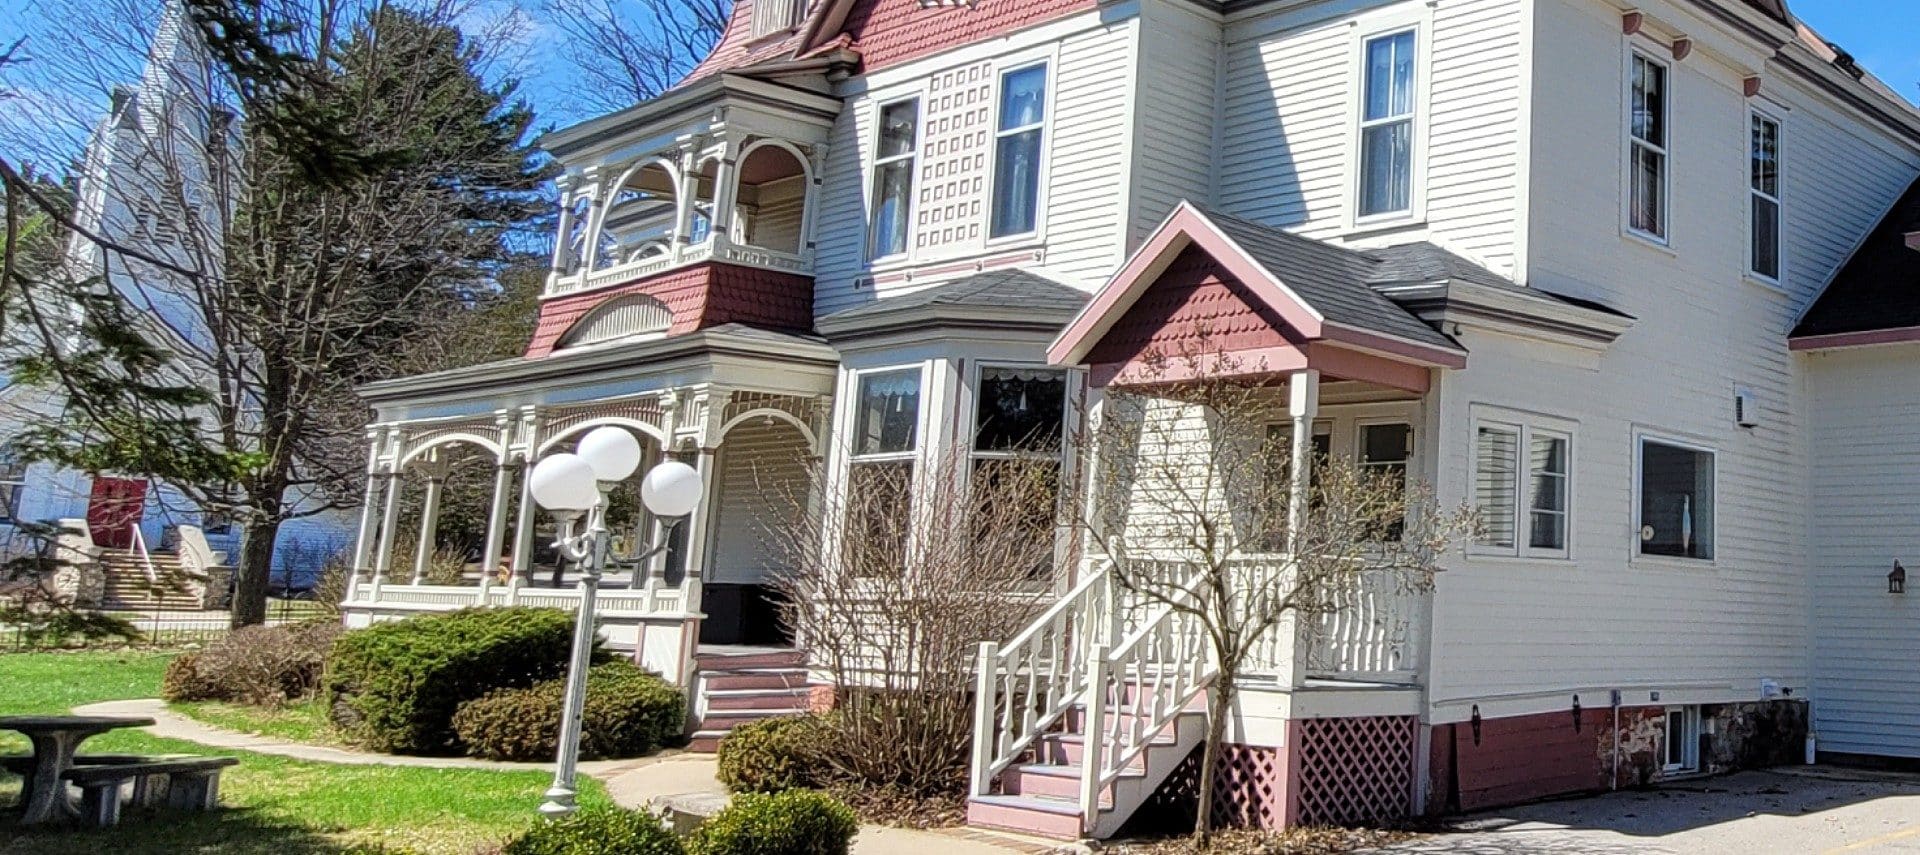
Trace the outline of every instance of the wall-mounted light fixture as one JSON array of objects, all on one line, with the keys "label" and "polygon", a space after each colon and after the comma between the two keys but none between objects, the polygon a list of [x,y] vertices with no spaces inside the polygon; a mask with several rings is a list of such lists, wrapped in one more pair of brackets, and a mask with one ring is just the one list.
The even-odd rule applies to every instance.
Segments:
[{"label": "wall-mounted light fixture", "polygon": [[1906,571],[1897,559],[1892,570],[1888,575],[1888,589],[1890,594],[1904,594],[1906,586]]}]

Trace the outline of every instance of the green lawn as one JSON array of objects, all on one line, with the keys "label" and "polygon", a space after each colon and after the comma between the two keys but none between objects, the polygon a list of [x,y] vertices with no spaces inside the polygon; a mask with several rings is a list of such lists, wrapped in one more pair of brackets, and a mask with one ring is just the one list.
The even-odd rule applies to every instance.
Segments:
[{"label": "green lawn", "polygon": [[230,730],[313,744],[338,745],[342,742],[327,719],[324,705],[316,699],[274,709],[219,702],[176,703],[169,705],[176,711],[210,725]]},{"label": "green lawn", "polygon": [[[223,778],[223,800],[229,809],[212,814],[177,814],[130,818],[120,828],[104,831],[13,832],[0,824],[0,853],[7,855],[145,855],[149,853],[234,853],[238,855],[317,855],[381,846],[462,855],[509,837],[532,822],[550,776],[537,772],[503,772],[339,765],[298,761],[266,755],[209,749],[190,742],[158,739],[136,731],[118,731],[88,740],[85,751],[109,752],[229,754],[243,760]],[[155,697],[168,654],[81,652],[0,655],[0,714],[62,713],[77,705],[106,700]],[[23,752],[26,743],[16,735],[0,733],[0,752]],[[18,785],[0,772],[0,805],[12,801]],[[582,779],[583,795],[594,802],[605,800],[597,781]]]}]

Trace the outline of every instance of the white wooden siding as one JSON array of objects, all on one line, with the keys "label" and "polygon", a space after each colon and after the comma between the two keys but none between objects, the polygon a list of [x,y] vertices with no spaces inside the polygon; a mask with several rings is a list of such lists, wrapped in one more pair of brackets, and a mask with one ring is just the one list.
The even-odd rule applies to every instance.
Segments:
[{"label": "white wooden siding", "polygon": [[788,521],[795,509],[805,502],[811,452],[802,434],[793,426],[782,421],[752,419],[728,432],[721,446],[718,475],[720,479],[712,554],[710,582],[763,585],[782,563],[777,542],[773,537],[774,528]]},{"label": "white wooden siding", "polygon": [[1437,5],[1420,37],[1431,42],[1426,124],[1425,221],[1371,235],[1347,230],[1355,190],[1348,186],[1356,123],[1355,52],[1371,21],[1425,6],[1416,2],[1387,3],[1334,5],[1234,22],[1227,29],[1217,203],[1228,211],[1315,237],[1390,244],[1430,239],[1506,274],[1512,271],[1518,241],[1519,157],[1525,74],[1523,43],[1524,5],[1506,0],[1464,0]]},{"label": "white wooden siding", "polygon": [[1143,3],[1140,39],[1151,48],[1140,52],[1137,86],[1138,108],[1133,118],[1134,154],[1130,225],[1126,243],[1129,253],[1182,199],[1211,206],[1217,90],[1223,34],[1221,21],[1176,1]]},{"label": "white wooden siding", "polygon": [[[1021,265],[1089,291],[1111,274],[1121,260],[1132,106],[1130,83],[1136,59],[1136,18],[1103,19],[1100,14],[1090,14],[1006,39],[1002,52],[986,56],[1024,62],[1057,42],[1050,110],[1047,186],[1044,193],[1044,261]],[[954,261],[1038,248],[1043,241],[944,246],[913,263],[948,270],[939,274],[914,276],[909,283],[886,278],[877,290],[867,282],[871,272],[864,253],[867,180],[866,158],[872,149],[872,94],[850,85],[846,106],[835,127],[825,169],[816,232],[816,315],[823,315],[874,299],[921,288],[973,270]],[[984,58],[977,50],[964,49],[887,71],[889,79],[930,77],[948,69],[977,64]],[[876,92],[889,99],[912,90],[890,84]],[[882,271],[887,274],[904,273],[911,265]]]},{"label": "white wooden siding", "polygon": [[[1920,519],[1914,512],[1914,488],[1920,478],[1920,345],[1901,345],[1809,355],[1806,359],[1814,441],[1811,472],[1813,521],[1814,719],[1821,750],[1920,758],[1920,633]],[[1911,570],[1908,595],[1888,594],[1886,576],[1898,558]]]}]

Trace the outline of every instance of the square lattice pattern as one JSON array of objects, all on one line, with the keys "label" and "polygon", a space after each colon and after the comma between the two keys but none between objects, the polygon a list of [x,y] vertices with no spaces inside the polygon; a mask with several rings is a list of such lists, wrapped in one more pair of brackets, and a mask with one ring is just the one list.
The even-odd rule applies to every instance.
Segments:
[{"label": "square lattice pattern", "polygon": [[1306,825],[1349,825],[1405,818],[1411,812],[1416,726],[1416,717],[1384,717],[1309,719],[1299,721],[1299,822]]}]

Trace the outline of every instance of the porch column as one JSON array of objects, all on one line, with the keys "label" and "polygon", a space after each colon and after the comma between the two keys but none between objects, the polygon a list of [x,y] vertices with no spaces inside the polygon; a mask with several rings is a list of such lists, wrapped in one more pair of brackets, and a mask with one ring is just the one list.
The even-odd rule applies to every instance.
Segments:
[{"label": "porch column", "polygon": [[[659,444],[656,457],[646,468],[674,459],[676,433],[678,428],[680,395],[678,389],[670,389],[660,394],[661,421],[662,435],[666,438]],[[630,582],[631,588],[654,588],[665,576],[667,557],[666,550],[648,559],[645,566],[637,568]],[[647,530],[649,544],[660,544],[666,533],[666,528],[649,514]]]},{"label": "porch column", "polygon": [[555,245],[550,270],[550,281],[555,278],[567,275],[573,260],[573,249],[570,237],[574,227],[575,211],[577,200],[573,191],[573,180],[567,176],[561,176],[555,179],[556,187],[559,191],[561,206],[559,212]]},{"label": "porch column", "polygon": [[828,145],[823,142],[808,149],[808,176],[801,223],[801,255],[810,261],[814,256],[817,244],[815,237],[817,210],[821,200]]},{"label": "porch column", "polygon": [[519,460],[521,484],[510,566],[510,586],[517,589],[523,582],[531,583],[531,562],[537,507],[531,493],[531,471],[538,457],[539,427],[539,411],[532,406],[521,410],[519,438],[516,450]]},{"label": "porch column", "polygon": [[511,488],[512,471],[509,467],[513,438],[513,422],[510,412],[502,410],[496,413],[496,427],[499,433],[499,454],[496,460],[496,477],[490,501],[481,557],[478,601],[482,606],[488,603],[488,594],[498,570],[506,534]]},{"label": "porch column", "polygon": [[686,524],[688,528],[686,586],[690,610],[698,608],[698,590],[708,572],[709,541],[717,511],[718,480],[716,476],[717,450],[723,439],[721,431],[725,423],[725,412],[733,393],[725,388],[711,387],[696,393],[695,407],[699,452],[697,466],[703,485],[703,497]]},{"label": "porch column", "polygon": [[377,596],[378,587],[385,582],[390,573],[398,525],[403,484],[400,479],[400,471],[397,464],[385,474],[384,505],[376,554],[373,557],[373,580]]},{"label": "porch column", "polygon": [[730,240],[732,239],[731,227],[734,217],[734,209],[738,195],[738,164],[740,149],[739,140],[730,138],[724,142],[720,163],[716,169],[711,234]]},{"label": "porch column", "polygon": [[702,138],[694,138],[681,149],[679,185],[676,191],[675,223],[673,237],[673,252],[677,255],[691,244],[692,225],[697,208],[699,180],[698,173]]},{"label": "porch column", "polygon": [[375,508],[381,499],[384,479],[380,469],[380,450],[383,433],[377,429],[369,429],[367,433],[368,441],[368,458],[366,470],[367,484],[357,534],[350,585],[356,585],[363,575],[371,570],[371,559],[378,530],[378,512]]},{"label": "porch column", "polygon": [[589,167],[584,173],[590,189],[587,225],[580,268],[590,272],[597,265],[600,240],[609,203],[610,188],[606,186],[606,177],[597,167]]},{"label": "porch column", "polygon": [[[1317,414],[1319,394],[1319,371],[1309,369],[1292,373],[1288,379],[1289,409],[1291,436],[1289,479],[1287,549],[1290,557],[1302,547],[1302,532],[1306,526],[1310,508],[1313,423]],[[1280,638],[1289,640],[1285,653],[1276,664],[1276,678],[1281,687],[1290,689],[1302,687],[1307,677],[1308,656],[1313,640],[1298,612],[1290,612],[1273,628]],[[1298,585],[1297,567],[1290,562],[1282,570],[1291,578],[1289,584]]]},{"label": "porch column", "polygon": [[412,578],[412,584],[420,585],[425,582],[427,570],[433,559],[436,548],[436,537],[442,497],[449,467],[447,462],[435,451],[422,467],[428,479],[423,500],[419,536],[416,548]]}]

